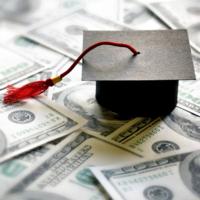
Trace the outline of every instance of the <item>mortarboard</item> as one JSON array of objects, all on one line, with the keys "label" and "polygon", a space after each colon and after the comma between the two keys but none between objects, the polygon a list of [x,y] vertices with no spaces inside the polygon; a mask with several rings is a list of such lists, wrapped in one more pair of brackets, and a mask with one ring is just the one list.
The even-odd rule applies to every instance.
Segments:
[{"label": "mortarboard", "polygon": [[85,81],[96,81],[96,98],[99,104],[125,117],[142,116],[156,116],[165,115],[171,112],[177,104],[178,80],[186,80],[195,79],[195,76],[187,32],[186,30],[158,30],[156,31],[84,31],[83,47],[84,49],[94,43],[100,41],[115,41],[129,44],[137,49],[140,53],[140,55],[133,57],[131,52],[129,50],[122,48],[117,48],[110,46],[102,46],[93,50],[92,52],[84,57],[83,62],[82,79]]},{"label": "mortarboard", "polygon": [[[59,76],[52,79],[30,83],[20,88],[8,87],[8,92],[4,99],[4,103],[13,103],[24,98],[36,96],[44,91],[50,86],[52,86],[58,82],[72,70],[84,56],[83,62],[82,79],[85,81],[96,81],[96,98],[100,105],[120,114],[122,117],[145,116],[158,116],[167,114],[173,110],[177,102],[178,80],[186,80],[195,79],[194,71],[190,49],[188,38],[186,30],[161,30],[157,31],[85,31],[83,39],[83,52],[67,70]],[[125,47],[127,48],[117,48],[112,46]],[[136,56],[139,50],[141,54]],[[90,50],[91,52],[87,54]]]}]

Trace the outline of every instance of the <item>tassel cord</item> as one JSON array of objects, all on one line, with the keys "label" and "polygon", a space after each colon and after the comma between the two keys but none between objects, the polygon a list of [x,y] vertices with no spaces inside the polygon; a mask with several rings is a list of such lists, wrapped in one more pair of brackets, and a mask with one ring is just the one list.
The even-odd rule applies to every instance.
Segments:
[{"label": "tassel cord", "polygon": [[131,46],[127,44],[114,42],[106,41],[101,41],[103,42],[98,42],[90,46],[83,51],[80,55],[67,70],[60,75],[60,77],[61,79],[71,72],[74,68],[87,53],[95,48],[99,46],[106,45],[121,47],[127,48],[132,52],[134,56],[141,53],[136,50],[136,49]]}]

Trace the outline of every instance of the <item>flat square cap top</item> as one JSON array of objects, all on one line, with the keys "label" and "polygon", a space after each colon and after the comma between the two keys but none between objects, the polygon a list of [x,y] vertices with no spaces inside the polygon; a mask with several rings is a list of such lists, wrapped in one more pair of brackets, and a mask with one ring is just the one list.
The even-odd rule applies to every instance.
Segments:
[{"label": "flat square cap top", "polygon": [[119,42],[129,44],[142,54],[134,56],[130,50],[126,48],[110,46],[100,46],[92,50],[84,57],[83,62],[82,79],[85,80],[154,80],[186,80],[195,79],[194,69],[193,65],[188,37],[186,30],[158,30],[154,31],[85,31],[83,39],[83,49],[85,49],[96,42],[105,41]]}]

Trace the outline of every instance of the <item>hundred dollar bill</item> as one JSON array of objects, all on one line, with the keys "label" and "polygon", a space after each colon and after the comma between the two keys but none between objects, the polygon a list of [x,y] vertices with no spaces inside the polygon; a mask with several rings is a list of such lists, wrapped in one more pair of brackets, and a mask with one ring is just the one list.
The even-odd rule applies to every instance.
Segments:
[{"label": "hundred dollar bill", "polygon": [[[88,119],[88,124],[85,126],[87,130],[89,130],[91,134],[95,136],[120,146],[143,156],[153,156],[157,154],[164,153],[171,151],[176,151],[182,149],[187,148],[189,143],[192,145],[194,143],[196,147],[200,144],[198,142],[194,142],[188,139],[184,138],[179,135],[179,131],[175,130],[165,122],[160,120],[153,122],[153,120],[148,118],[137,122],[133,120],[135,122],[131,125],[129,121],[122,121],[118,120],[119,125],[116,127],[117,117],[114,123],[115,116],[111,117],[97,104],[95,100],[95,96],[94,92],[95,88],[94,84],[90,82],[86,82],[82,83],[70,83],[66,89],[58,94],[54,94],[53,99],[77,113]],[[193,128],[191,126],[190,130],[191,132]],[[123,124],[126,124],[125,127],[124,128]]]},{"label": "hundred dollar bill", "polygon": [[54,145],[48,144],[47,145],[40,147],[25,154],[23,154],[13,159],[8,161],[1,164],[0,165],[0,184],[1,192],[0,196],[4,195],[9,189],[12,185],[17,183],[20,179],[21,176],[28,170],[45,155],[54,147]]},{"label": "hundred dollar bill", "polygon": [[1,162],[25,152],[53,140],[69,134],[78,129],[82,127],[86,122],[86,120],[74,113],[66,109],[55,104],[50,103],[46,98],[42,97],[37,99],[30,99],[11,105],[0,104],[0,119],[1,123],[0,132],[0,162]]},{"label": "hundred dollar bill", "polygon": [[[47,159],[56,146],[59,143],[63,140],[63,137],[52,141],[49,143],[28,152],[26,152],[12,159],[1,164],[0,165],[0,174],[1,182],[0,180],[1,192],[0,197],[4,198],[3,196],[8,193],[8,191],[21,181],[21,179],[25,177],[29,174],[36,168],[39,166]],[[75,139],[77,137],[76,136],[81,132],[77,131],[69,135],[67,135],[67,141],[71,141]],[[21,200],[25,198],[24,196],[15,196],[15,200]],[[12,197],[8,197],[9,200]],[[37,199],[40,200],[42,199]]]},{"label": "hundred dollar bill", "polygon": [[91,169],[94,174],[111,197],[116,200],[130,200],[134,199],[145,200],[189,200],[198,200],[200,197],[200,150],[183,153],[178,154],[146,161],[134,163],[128,165],[118,166],[93,167]]},{"label": "hundred dollar bill", "polygon": [[86,10],[81,9],[76,11],[62,17],[58,19],[42,25],[28,32],[25,36],[30,38],[57,51],[72,58],[76,58],[81,53],[82,49],[82,40],[83,40],[82,36],[83,30],[115,30],[130,29],[123,25],[119,24],[115,22],[97,16],[86,11]]},{"label": "hundred dollar bill", "polygon": [[2,45],[0,45],[0,62],[1,66],[0,71],[0,89],[5,88],[8,84],[12,84],[20,81],[31,75],[32,75],[45,69],[45,66],[39,64],[24,57],[23,57],[8,49]]},{"label": "hundred dollar bill", "polygon": [[147,30],[158,29],[166,29],[167,27],[166,25],[162,23],[162,21],[157,18],[145,5],[138,1],[130,0],[124,0],[123,2],[123,6],[121,6],[121,8],[123,11],[123,23],[127,24],[128,25],[132,28],[137,29]]},{"label": "hundred dollar bill", "polygon": [[153,12],[172,28],[174,29],[179,28],[187,28],[187,29],[189,33],[190,42],[192,47],[199,52],[200,52],[200,42],[199,38],[200,24],[200,17],[199,13],[200,11],[200,7],[199,0],[177,0],[175,1],[166,1],[153,3],[148,5],[148,6],[152,12]]},{"label": "hundred dollar bill", "polygon": [[[47,196],[52,192],[56,200],[57,200],[56,195],[60,196],[64,199],[82,199],[86,200],[99,199],[109,199],[109,198],[102,189],[97,181],[93,176],[87,167],[92,166],[101,165],[126,163],[131,161],[138,160],[139,158],[130,153],[119,148],[104,142],[98,139],[91,136],[84,132],[82,132],[72,141],[69,142],[68,138],[60,143],[56,147],[48,158],[38,167],[28,175],[26,176],[17,184],[9,191],[12,193],[17,192],[23,195],[27,195],[27,193],[31,193],[35,196],[39,195],[40,197]],[[39,200],[41,198],[35,198]],[[48,198],[44,198],[45,200]]]},{"label": "hundred dollar bill", "polygon": [[[168,124],[165,120],[158,119],[142,118],[135,118],[131,120],[120,120],[120,117],[115,113],[113,113],[99,106],[95,99],[95,87],[94,83],[90,82],[75,82],[77,83],[70,82],[66,88],[65,86],[65,90],[53,94],[53,100],[62,105],[82,116],[88,120],[88,123],[83,127],[87,132],[94,136],[102,139],[106,141],[126,149],[138,155],[150,157],[161,153],[165,153],[169,151],[177,151],[185,149],[190,146],[197,147],[200,145],[198,140],[194,141],[187,137],[183,137],[176,129],[172,128]],[[193,127],[190,127],[192,132]]]},{"label": "hundred dollar bill", "polygon": [[135,119],[122,126],[118,129],[106,136],[104,136],[90,132],[90,134],[102,139],[103,140],[115,144],[136,154],[146,158],[151,158],[161,154],[165,154],[169,152],[176,152],[183,151],[200,148],[200,144],[199,140],[192,140],[188,137],[183,137],[182,134],[177,133],[176,129],[170,127],[166,121],[159,118],[155,119],[144,118],[137,121]]},{"label": "hundred dollar bill", "polygon": [[77,82],[71,81],[65,86],[67,87],[61,88],[60,92],[57,88],[57,91],[59,92],[55,92],[52,97],[55,102],[62,105],[83,117],[89,121],[86,125],[87,129],[94,132],[94,134],[108,135],[109,134],[127,122],[129,121],[125,120],[121,120],[119,115],[101,107],[96,101],[95,94],[95,83],[90,81],[91,82],[75,81]]},{"label": "hundred dollar bill", "polygon": [[6,42],[7,47],[8,47],[19,54],[20,54],[24,57],[26,57],[36,62],[49,68],[52,68],[52,70],[57,67],[60,63],[65,61],[66,63],[69,59],[67,57],[41,45],[40,44],[26,38],[19,36],[18,36]]}]

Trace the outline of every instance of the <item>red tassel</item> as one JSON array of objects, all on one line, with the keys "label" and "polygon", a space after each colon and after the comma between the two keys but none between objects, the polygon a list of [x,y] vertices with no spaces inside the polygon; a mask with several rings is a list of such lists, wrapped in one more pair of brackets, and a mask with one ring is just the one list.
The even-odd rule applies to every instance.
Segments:
[{"label": "red tassel", "polygon": [[52,85],[50,79],[45,80],[47,81],[38,81],[30,83],[27,84],[19,88],[16,88],[11,85],[7,86],[7,92],[5,96],[4,97],[3,102],[7,104],[9,104],[16,103],[16,102],[30,97],[34,97],[42,93],[48,89],[48,87]]}]

